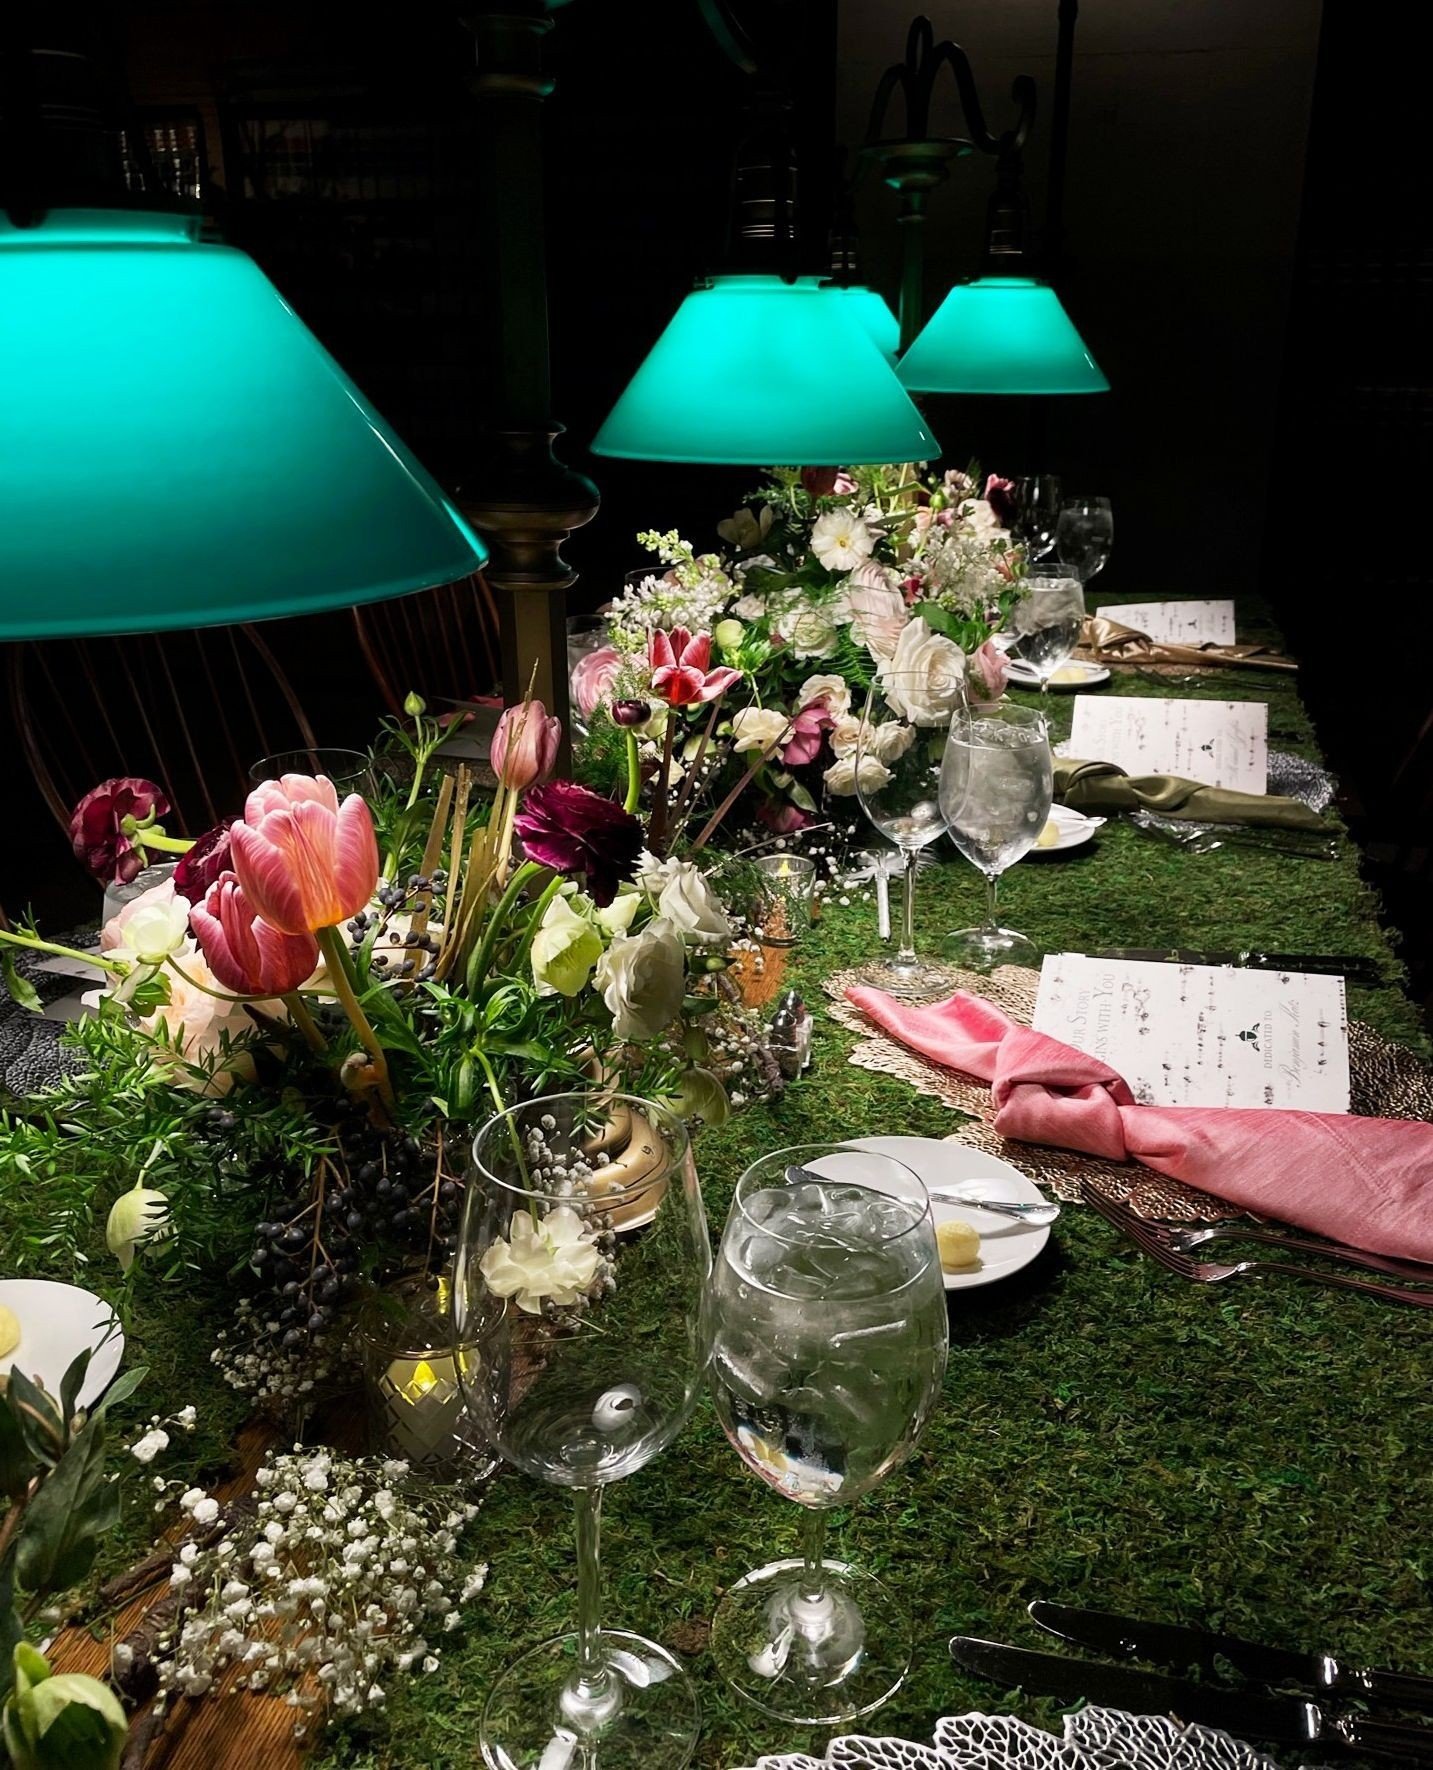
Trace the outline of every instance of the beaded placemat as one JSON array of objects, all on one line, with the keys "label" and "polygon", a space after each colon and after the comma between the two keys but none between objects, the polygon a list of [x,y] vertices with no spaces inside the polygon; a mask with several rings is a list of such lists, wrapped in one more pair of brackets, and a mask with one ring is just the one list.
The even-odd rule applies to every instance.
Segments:
[{"label": "beaded placemat", "polygon": [[[1230,1216],[1229,1205],[1135,1163],[1120,1163],[1042,1145],[1012,1142],[995,1132],[989,1087],[981,1081],[947,1069],[904,1046],[882,1031],[846,998],[848,988],[866,984],[913,1003],[941,1000],[958,989],[983,996],[1025,1026],[1032,1021],[1040,974],[1025,967],[1000,967],[985,975],[938,962],[930,963],[927,982],[915,989],[895,983],[879,960],[832,974],[823,982],[833,1020],[858,1037],[848,1062],[870,1072],[895,1076],[969,1118],[952,1139],[1008,1161],[1067,1204],[1079,1202],[1082,1181],[1149,1218],[1215,1222]],[[1433,1119],[1433,1074],[1414,1053],[1384,1037],[1362,1022],[1349,1021],[1351,1111],[1364,1116]]]}]

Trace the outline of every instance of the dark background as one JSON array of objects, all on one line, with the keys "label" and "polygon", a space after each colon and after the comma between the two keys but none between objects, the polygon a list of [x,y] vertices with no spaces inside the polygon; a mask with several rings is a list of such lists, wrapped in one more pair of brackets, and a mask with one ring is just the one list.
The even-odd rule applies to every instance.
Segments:
[{"label": "dark background", "polygon": [[[1305,660],[1304,684],[1396,921],[1422,928],[1430,809],[1426,678],[1408,641],[1428,617],[1422,528],[1428,425],[1428,161],[1414,104],[1399,101],[1397,68],[1419,48],[1403,12],[1337,0],[1084,0],[1077,34],[1061,295],[1114,388],[1109,396],[1051,402],[1047,462],[1071,488],[1109,494],[1116,514],[1116,548],[1101,587],[1145,593],[1266,594]],[[443,6],[365,9],[304,0],[282,6],[188,3],[116,5],[129,88],[148,123],[170,127],[185,177],[202,130],[204,200],[445,485],[463,486],[483,417],[489,262],[473,190],[481,144],[470,36]],[[547,213],[555,415],[569,427],[560,450],[601,486],[603,510],[566,550],[582,574],[573,609],[596,607],[641,560],[637,529],[675,526],[701,546],[755,475],[598,461],[585,445],[695,274],[719,261],[729,168],[746,86],[710,39],[693,0],[578,0],[558,11],[548,57],[558,86],[547,108]],[[808,247],[823,239],[832,144],[859,142],[879,72],[903,52],[910,0],[780,0],[798,45],[792,59]],[[1026,177],[1037,227],[1043,213],[1056,0],[943,1],[931,17],[969,51],[991,126],[1003,125],[1013,76],[1033,74],[1041,101]],[[268,630],[324,742],[363,741],[379,711],[346,615]],[[929,411],[949,461],[1016,473],[1029,463],[1030,416],[1024,401],[933,399]],[[978,269],[990,163],[961,161],[931,203],[927,303]],[[58,830],[39,813],[0,861],[0,902],[84,893]],[[868,181],[858,206],[867,275],[893,297],[898,260],[893,194]],[[935,124],[959,130],[954,91],[946,87]]]}]

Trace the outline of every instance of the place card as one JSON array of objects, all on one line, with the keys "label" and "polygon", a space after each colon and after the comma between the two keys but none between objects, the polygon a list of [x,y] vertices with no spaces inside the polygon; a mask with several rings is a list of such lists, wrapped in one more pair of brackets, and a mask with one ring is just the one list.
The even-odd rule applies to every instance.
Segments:
[{"label": "place card", "polygon": [[1118,622],[1142,633],[1155,643],[1233,645],[1236,641],[1235,606],[1233,600],[1186,600],[1116,605],[1096,608],[1096,615]]},{"label": "place card", "polygon": [[1102,959],[1068,953],[1048,956],[1043,962],[1033,1026],[1103,1062],[1123,1077],[1140,1104],[1275,1108],[1342,1113],[1349,1111],[1350,1087],[1345,983],[1337,976]]},{"label": "place card", "polygon": [[1070,739],[1060,752],[1082,760],[1111,762],[1131,775],[1166,774],[1253,794],[1267,791],[1267,705],[1263,703],[1081,695],[1076,702]]}]

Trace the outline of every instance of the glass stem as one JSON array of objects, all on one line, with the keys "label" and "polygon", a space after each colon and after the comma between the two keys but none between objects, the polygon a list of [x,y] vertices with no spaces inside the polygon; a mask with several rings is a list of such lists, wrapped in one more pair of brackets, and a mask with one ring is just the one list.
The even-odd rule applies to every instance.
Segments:
[{"label": "glass stem", "polygon": [[602,1486],[577,1488],[574,1492],[576,1549],[578,1584],[578,1682],[589,1687],[604,1679],[605,1673],[600,1646],[601,1609],[600,1525]]},{"label": "glass stem", "polygon": [[991,873],[985,875],[986,887],[986,927],[988,932],[993,933],[998,929],[997,907],[998,874]]},{"label": "glass stem", "polygon": [[824,1595],[824,1578],[823,1555],[827,1524],[826,1509],[807,1509],[802,1528],[802,1544],[803,1566],[801,1580],[801,1597],[811,1603],[819,1601]]},{"label": "glass stem", "polygon": [[898,959],[904,962],[913,962],[916,958],[914,939],[915,919],[915,886],[918,852],[915,848],[903,849],[904,861],[901,942]]}]

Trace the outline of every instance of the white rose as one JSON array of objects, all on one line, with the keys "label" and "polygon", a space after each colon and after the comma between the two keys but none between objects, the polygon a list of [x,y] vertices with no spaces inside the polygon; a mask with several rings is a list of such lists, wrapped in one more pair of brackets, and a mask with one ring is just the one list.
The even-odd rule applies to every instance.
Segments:
[{"label": "white rose", "polygon": [[850,690],[843,677],[833,674],[818,674],[810,677],[802,684],[796,702],[797,708],[805,708],[818,701],[822,701],[833,718],[847,714],[850,707]]},{"label": "white rose", "polygon": [[845,601],[848,609],[852,636],[878,659],[888,659],[910,617],[895,572],[873,560],[868,560],[851,573],[845,588]]},{"label": "white rose", "polygon": [[965,658],[959,646],[944,636],[933,632],[922,617],[916,617],[904,628],[891,658],[880,666],[879,679],[891,711],[917,725],[938,725],[947,719],[964,700]]},{"label": "white rose", "polygon": [[886,764],[899,760],[910,747],[915,735],[911,727],[898,721],[888,721],[873,727],[852,714],[837,720],[830,733],[829,739],[833,753],[838,759],[853,757],[858,748],[863,748],[867,754]]},{"label": "white rose", "polygon": [[[857,759],[853,753],[837,760],[825,773],[824,780],[828,791],[835,796],[850,796],[858,791]],[[867,752],[860,757],[859,776],[859,788],[868,793],[876,792],[891,779],[891,771],[877,757]]]},{"label": "white rose", "polygon": [[697,941],[719,941],[731,938],[732,929],[719,901],[708,885],[700,869],[694,862],[671,862],[671,872],[658,900],[658,915],[668,921],[681,934]]},{"label": "white rose", "polygon": [[640,855],[634,875],[634,881],[637,887],[654,899],[659,895],[667,880],[674,862],[660,859],[644,848]]},{"label": "white rose", "polygon": [[685,956],[681,938],[668,920],[657,918],[636,935],[617,936],[596,968],[596,985],[613,1017],[614,1032],[619,1039],[637,1042],[653,1040],[663,1032],[681,1010],[685,978]]},{"label": "white rose", "polygon": [[766,614],[766,604],[764,598],[751,594],[745,594],[733,604],[732,612],[735,617],[748,622],[760,619]]},{"label": "white rose", "polygon": [[811,549],[823,567],[832,571],[849,571],[873,553],[875,536],[858,514],[848,509],[837,509],[821,514],[813,525],[811,537]]},{"label": "white rose", "polygon": [[823,607],[807,607],[798,612],[785,614],[780,618],[779,627],[784,638],[789,642],[794,656],[803,659],[822,659],[833,655],[838,646],[839,635],[833,612]]},{"label": "white rose", "polygon": [[732,723],[734,750],[738,753],[755,750],[765,750],[779,739],[792,722],[785,713],[775,709],[748,707],[740,710],[733,716]]}]

